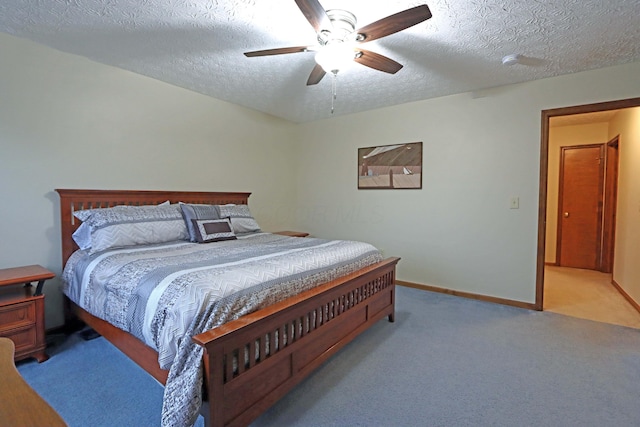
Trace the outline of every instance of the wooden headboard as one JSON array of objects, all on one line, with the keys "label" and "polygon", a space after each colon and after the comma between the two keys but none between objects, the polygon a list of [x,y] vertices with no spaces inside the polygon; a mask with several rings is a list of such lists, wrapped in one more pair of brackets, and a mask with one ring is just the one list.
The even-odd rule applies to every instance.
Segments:
[{"label": "wooden headboard", "polygon": [[160,204],[166,201],[173,203],[181,202],[199,204],[248,204],[248,199],[251,193],[223,192],[157,191],[135,190],[95,190],[55,189],[60,197],[62,250],[63,268],[70,256],[78,248],[71,236],[81,223],[73,216],[73,212],[84,209],[106,208],[118,205],[131,205],[135,206]]}]

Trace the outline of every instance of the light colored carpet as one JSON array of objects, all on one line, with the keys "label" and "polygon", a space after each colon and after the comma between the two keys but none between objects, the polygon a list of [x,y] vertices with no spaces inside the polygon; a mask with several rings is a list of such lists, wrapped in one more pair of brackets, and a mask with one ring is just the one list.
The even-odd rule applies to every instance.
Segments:
[{"label": "light colored carpet", "polygon": [[[396,322],[380,321],[348,345],[254,422],[253,427],[310,426],[515,426],[612,427],[640,425],[640,407],[637,402],[640,392],[640,331],[546,312],[538,312],[408,288],[398,287]],[[158,426],[163,388],[102,338],[84,342],[73,336],[51,350],[51,359],[41,364],[30,361],[18,364],[20,373],[72,426]]]},{"label": "light colored carpet", "polygon": [[548,266],[545,269],[544,298],[544,310],[575,317],[635,328],[640,328],[640,313],[620,293],[611,283],[611,274],[602,273],[597,271],[564,267]]}]

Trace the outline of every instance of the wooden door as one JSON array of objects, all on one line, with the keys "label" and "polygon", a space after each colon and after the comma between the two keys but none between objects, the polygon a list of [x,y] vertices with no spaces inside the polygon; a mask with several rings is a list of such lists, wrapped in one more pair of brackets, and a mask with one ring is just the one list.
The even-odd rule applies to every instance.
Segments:
[{"label": "wooden door", "polygon": [[562,266],[598,270],[600,269],[601,257],[602,213],[604,170],[604,144],[579,146],[562,147],[560,163],[560,177],[557,251],[558,257],[558,264]]}]

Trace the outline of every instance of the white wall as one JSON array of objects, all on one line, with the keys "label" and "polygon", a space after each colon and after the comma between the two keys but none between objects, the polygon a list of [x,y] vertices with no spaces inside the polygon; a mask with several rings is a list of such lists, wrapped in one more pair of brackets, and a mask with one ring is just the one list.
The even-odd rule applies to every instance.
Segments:
[{"label": "white wall", "polygon": [[616,114],[610,123],[609,132],[610,139],[620,134],[618,184],[617,213],[613,278],[636,302],[640,303],[640,176],[640,169],[639,165],[640,153],[640,107],[621,110]]},{"label": "white wall", "polygon": [[608,142],[608,122],[598,123],[568,126],[557,126],[549,128],[549,142],[547,196],[547,214],[546,219],[547,223],[546,236],[545,262],[552,263],[556,263],[558,208],[559,180],[561,147],[595,144],[602,144]]},{"label": "white wall", "polygon": [[[155,189],[252,191],[251,209],[264,229],[297,228],[318,236],[360,239],[374,243],[388,255],[402,256],[399,279],[524,302],[534,302],[541,110],[640,96],[640,62],[470,94],[463,94],[298,125],[123,71],[0,34],[0,184],[0,194],[5,205],[0,214],[0,268],[38,263],[60,274],[59,207],[54,188]],[[424,141],[423,190],[357,190],[357,147]],[[61,323],[59,282],[56,278],[47,288],[47,328]],[[520,210],[509,209],[509,198],[520,197]]]},{"label": "white wall", "polygon": [[[55,188],[199,190],[206,191],[251,191],[250,206],[260,225],[266,229],[288,229],[292,225],[277,217],[276,206],[285,211],[291,211],[295,205],[296,143],[292,135],[295,128],[291,123],[125,71],[99,64],[0,33],[0,195],[3,205],[0,215],[0,269],[38,263],[59,275],[61,271],[59,203]],[[60,282],[57,278],[45,285],[47,329],[62,323]]]},{"label": "white wall", "polygon": [[[383,249],[385,254],[403,257],[397,274],[400,280],[531,303],[535,302],[535,278],[539,181],[541,110],[635,97],[640,96],[640,62],[484,91],[481,97],[463,94],[407,104],[300,125],[299,227],[320,236],[353,238],[371,242]],[[423,190],[356,190],[357,148],[414,141],[424,141]],[[509,199],[514,196],[520,197],[520,210],[509,209]],[[391,78],[403,78],[400,73]]]}]

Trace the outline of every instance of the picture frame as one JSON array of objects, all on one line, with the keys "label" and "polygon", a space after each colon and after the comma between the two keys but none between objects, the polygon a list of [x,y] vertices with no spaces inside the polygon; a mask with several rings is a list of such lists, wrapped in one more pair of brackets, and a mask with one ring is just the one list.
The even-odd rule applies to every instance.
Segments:
[{"label": "picture frame", "polygon": [[373,189],[422,189],[422,142],[407,143],[358,148],[358,189],[368,190]]}]

